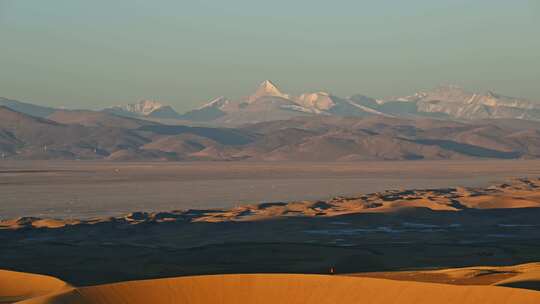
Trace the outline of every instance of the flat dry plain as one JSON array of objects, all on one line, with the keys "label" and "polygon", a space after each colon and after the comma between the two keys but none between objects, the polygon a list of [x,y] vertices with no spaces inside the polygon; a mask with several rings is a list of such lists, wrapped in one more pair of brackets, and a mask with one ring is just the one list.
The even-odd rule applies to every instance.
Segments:
[{"label": "flat dry plain", "polygon": [[28,216],[72,218],[87,218],[97,216],[114,216],[136,211],[155,211],[185,209],[227,208],[242,204],[281,201],[326,199],[340,195],[348,196],[391,189],[432,188],[462,186],[483,186],[513,177],[540,176],[540,160],[478,160],[474,161],[442,161],[340,162],[315,163],[303,162],[188,162],[182,163],[130,162],[32,161],[0,161],[0,192],[2,196],[0,207],[0,219]]}]

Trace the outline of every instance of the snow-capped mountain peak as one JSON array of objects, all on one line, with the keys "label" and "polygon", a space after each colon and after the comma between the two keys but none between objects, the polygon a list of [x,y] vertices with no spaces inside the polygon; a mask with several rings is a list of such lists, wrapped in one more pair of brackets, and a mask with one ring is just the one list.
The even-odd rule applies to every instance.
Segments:
[{"label": "snow-capped mountain peak", "polygon": [[289,96],[281,92],[274,83],[269,80],[264,80],[266,81],[261,82],[253,95],[249,96],[249,101],[254,101],[259,98],[261,97],[270,96],[279,97],[287,99],[289,98]]},{"label": "snow-capped mountain peak", "polygon": [[148,115],[156,110],[157,110],[164,107],[164,105],[159,102],[152,100],[145,99],[133,104],[128,104],[123,106],[119,106],[117,107],[121,108],[126,111],[129,112],[136,114],[145,116]]},{"label": "snow-capped mountain peak", "polygon": [[179,114],[171,107],[163,104],[154,100],[145,99],[135,103],[124,105],[119,105],[104,109],[105,112],[110,112],[118,115],[127,116],[138,116],[145,117],[150,116],[160,118],[176,118]]},{"label": "snow-capped mountain peak", "polygon": [[[231,99],[221,96],[213,99],[199,108],[180,115],[181,119],[194,121],[233,124],[239,124],[252,123],[271,120],[283,120],[298,116],[313,115],[324,115],[350,117],[363,117],[375,115],[389,117],[430,117],[463,120],[509,118],[540,120],[540,104],[523,99],[504,96],[490,91],[483,93],[474,92],[455,85],[440,86],[430,90],[420,90],[416,93],[408,96],[394,97],[386,99],[377,99],[358,94],[342,98],[324,91],[316,91],[293,96],[282,92],[272,81],[266,80],[259,84],[254,94],[246,98]],[[124,115],[130,115],[174,118],[177,114],[169,107],[157,102],[149,100],[144,100],[139,103],[112,109]]]},{"label": "snow-capped mountain peak", "polygon": [[206,108],[216,108],[221,109],[225,106],[230,103],[230,100],[227,98],[223,96],[220,96],[213,99],[207,103],[202,106],[198,108],[200,110]]},{"label": "snow-capped mountain peak", "polygon": [[319,110],[327,110],[336,105],[330,94],[326,92],[316,92],[314,93],[306,93],[299,96],[295,101],[302,106],[308,108]]}]

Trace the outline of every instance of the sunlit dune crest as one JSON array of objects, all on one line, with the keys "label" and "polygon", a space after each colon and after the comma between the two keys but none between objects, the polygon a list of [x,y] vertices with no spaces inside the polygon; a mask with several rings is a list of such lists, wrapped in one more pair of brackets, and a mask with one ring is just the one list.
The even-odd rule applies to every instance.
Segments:
[{"label": "sunlit dune crest", "polygon": [[165,222],[178,221],[201,222],[253,221],[286,217],[329,217],[352,214],[367,213],[383,213],[398,212],[411,209],[427,209],[435,211],[447,211],[458,212],[471,209],[501,209],[534,208],[540,207],[540,179],[517,179],[511,182],[492,186],[487,188],[460,188],[401,190],[391,190],[352,197],[338,197],[325,201],[302,201],[266,203],[239,206],[231,209],[189,210],[181,210],[166,212],[134,212],[121,217],[111,218],[96,218],[87,220],[63,219],[46,219],[34,217],[24,217],[0,221],[0,229],[41,228],[59,228],[71,225],[92,224],[113,221],[118,224],[135,224],[153,222]]},{"label": "sunlit dune crest", "polygon": [[43,296],[48,296],[55,293],[62,293],[73,288],[70,285],[56,278],[47,276],[10,271],[0,270],[0,303],[12,303],[31,298],[35,298]]},{"label": "sunlit dune crest", "polygon": [[320,275],[284,274],[247,274],[243,275],[219,275],[173,278],[127,282],[79,288],[53,292],[49,295],[33,298],[17,303],[56,304],[84,303],[88,304],[137,303],[251,303],[365,303],[413,303],[417,304],[428,303],[492,303],[538,303],[540,299],[540,292],[530,290],[489,286],[454,286],[442,284],[399,281],[383,279]]},{"label": "sunlit dune crest", "polygon": [[540,291],[540,263],[530,263],[513,266],[483,266],[443,269],[439,270],[400,271],[392,272],[381,272],[350,274],[354,276],[366,277],[395,280],[450,284],[455,285],[484,285],[501,286],[528,289]]}]

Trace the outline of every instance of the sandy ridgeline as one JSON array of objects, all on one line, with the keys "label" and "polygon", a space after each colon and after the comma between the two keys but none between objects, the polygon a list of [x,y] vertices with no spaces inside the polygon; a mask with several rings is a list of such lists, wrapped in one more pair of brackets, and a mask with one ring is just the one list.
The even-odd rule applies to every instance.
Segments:
[{"label": "sandy ridgeline", "polygon": [[50,295],[56,293],[61,293],[73,289],[70,285],[54,277],[10,271],[0,270],[0,303],[13,303],[31,298],[37,298]]},{"label": "sandy ridgeline", "polygon": [[[83,303],[87,304],[140,303],[191,303],[196,304],[217,303],[230,304],[247,303],[374,303],[412,303],[416,304],[429,303],[507,303],[540,303],[540,291],[483,285],[461,286],[420,282],[414,282],[414,276],[408,281],[403,281],[375,278],[319,275],[271,274],[217,275],[136,281],[79,288],[74,288],[53,278],[11,272],[2,274],[2,283],[0,291],[0,303],[67,304]],[[517,277],[526,276],[538,284],[540,277],[539,273],[540,265],[529,265],[525,267],[517,267],[512,269],[520,269],[526,274],[516,274]],[[466,272],[451,269],[442,271],[452,272],[455,278],[463,278],[467,276]],[[4,288],[5,282],[10,282],[12,289]],[[25,285],[25,288],[16,288],[15,285]]]},{"label": "sandy ridgeline", "polygon": [[353,276],[395,280],[458,285],[486,285],[510,287],[534,290],[540,291],[540,263],[529,263],[512,266],[498,266],[500,267],[486,266],[455,268],[432,270],[404,271],[349,274]]},{"label": "sandy ridgeline", "polygon": [[153,223],[182,221],[197,222],[218,222],[249,221],[293,217],[332,217],[365,213],[391,213],[405,210],[424,209],[455,212],[472,210],[536,208],[540,207],[540,178],[534,179],[523,179],[515,179],[510,182],[491,186],[487,188],[458,188],[411,190],[391,190],[352,197],[337,197],[327,201],[299,201],[286,203],[280,202],[238,206],[232,209],[185,210],[166,212],[134,212],[125,216],[119,217],[95,218],[87,220],[68,219],[70,220],[30,217],[24,217],[7,220],[0,220],[0,229],[43,228],[59,228],[70,226],[100,224],[104,223],[127,224]]},{"label": "sandy ridgeline", "polygon": [[253,221],[286,217],[330,217],[361,213],[390,213],[409,209],[422,208],[437,211],[462,211],[467,210],[533,208],[540,208],[540,178],[534,179],[522,179],[513,179],[510,183],[495,185],[485,188],[460,188],[409,190],[391,190],[363,195],[356,197],[337,197],[327,201],[302,201],[286,203],[281,202],[239,206],[232,209],[188,210],[165,212],[135,212],[122,217],[95,218],[88,220],[82,220],[72,219],[68,220],[31,217],[24,217],[0,221],[0,229],[41,228],[58,228],[83,224],[97,224],[107,222],[130,224],[169,222],[180,221],[203,222]]}]

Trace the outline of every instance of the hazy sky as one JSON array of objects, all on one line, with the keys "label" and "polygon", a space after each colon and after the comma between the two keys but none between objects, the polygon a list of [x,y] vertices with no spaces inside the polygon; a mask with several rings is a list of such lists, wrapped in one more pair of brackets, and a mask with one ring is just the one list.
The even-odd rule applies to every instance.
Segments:
[{"label": "hazy sky", "polygon": [[0,0],[0,96],[8,97],[45,105],[94,108],[151,98],[173,105],[181,112],[219,95],[237,97],[249,94],[261,80],[272,79],[283,91],[294,93],[305,91],[326,90],[341,96],[360,93],[376,97],[407,94],[441,84],[457,84],[471,89],[486,90],[490,89],[503,94],[540,100],[540,0],[381,0],[377,1],[257,0],[177,0],[173,1],[125,0]]}]

